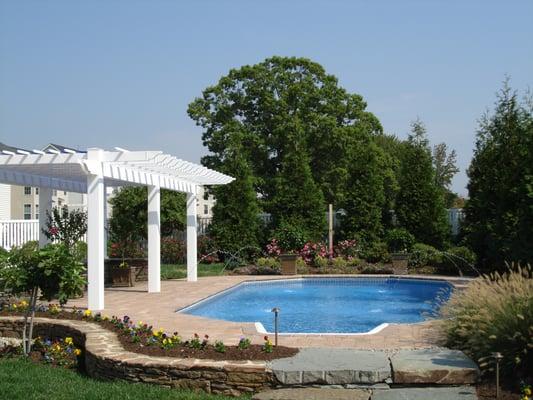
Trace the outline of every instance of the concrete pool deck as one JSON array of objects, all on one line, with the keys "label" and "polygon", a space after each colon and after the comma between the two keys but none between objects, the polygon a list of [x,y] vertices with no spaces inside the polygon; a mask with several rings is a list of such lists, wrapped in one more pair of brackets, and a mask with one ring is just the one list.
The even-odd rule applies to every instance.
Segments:
[{"label": "concrete pool deck", "polygon": [[[177,331],[185,340],[197,333],[202,336],[208,333],[211,341],[220,340],[227,344],[237,344],[241,337],[246,336],[256,343],[263,343],[264,333],[258,332],[254,323],[242,323],[217,320],[180,313],[175,311],[246,281],[255,281],[302,278],[310,278],[377,277],[381,278],[392,277],[420,279],[440,279],[448,281],[457,287],[464,286],[469,280],[465,278],[410,275],[396,276],[390,275],[298,275],[294,276],[216,276],[199,278],[197,282],[188,282],[184,280],[171,280],[161,281],[161,293],[147,293],[147,282],[140,282],[133,288],[106,288],[105,293],[105,308],[102,313],[109,316],[114,315],[121,317],[127,315],[136,322],[142,321],[151,325],[156,329],[162,328],[168,332]],[[328,347],[381,350],[435,347],[439,338],[433,321],[412,324],[391,324],[377,333],[365,335],[325,335],[315,334],[281,335],[279,344],[294,347]],[[67,302],[69,307],[85,308],[88,300],[84,297]]]}]

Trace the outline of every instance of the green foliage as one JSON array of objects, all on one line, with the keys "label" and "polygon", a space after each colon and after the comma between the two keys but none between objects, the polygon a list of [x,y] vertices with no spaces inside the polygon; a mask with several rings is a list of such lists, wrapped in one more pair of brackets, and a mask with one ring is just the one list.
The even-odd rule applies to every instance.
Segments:
[{"label": "green foliage", "polygon": [[383,211],[387,206],[387,198],[385,194],[385,188],[390,185],[393,178],[389,163],[389,159],[382,150],[375,144],[369,135],[356,137],[354,132],[353,147],[350,157],[350,163],[347,182],[346,195],[340,207],[346,211],[346,215],[341,220],[341,237],[347,238],[357,236],[369,241],[378,239],[382,234],[383,228]]},{"label": "green foliage", "polygon": [[316,256],[313,261],[314,266],[320,268],[325,268],[329,265],[329,261],[328,258],[321,256]]},{"label": "green foliage", "polygon": [[405,252],[410,252],[415,242],[414,236],[404,229],[400,228],[396,228],[388,231],[385,236],[385,240],[387,244],[389,251],[394,253]]},{"label": "green foliage", "polygon": [[[285,149],[281,164],[281,169],[274,181],[277,195],[268,203],[272,216],[274,229],[293,225],[295,229],[300,229],[306,241],[320,239],[326,224],[324,199],[322,193],[314,181],[305,148],[300,138],[303,133],[298,131],[298,127],[295,127],[295,131],[287,136],[288,142]],[[289,248],[289,250],[296,250],[300,248]],[[283,247],[281,240],[279,244]]]},{"label": "green foliage", "polygon": [[35,288],[39,289],[42,296],[49,301],[56,296],[61,304],[66,303],[69,298],[83,294],[83,289],[85,282],[83,275],[85,268],[71,253],[66,245],[62,243],[48,245],[39,251],[37,243],[30,242],[19,248],[13,248],[0,265],[0,287],[6,289],[15,294],[30,292]]},{"label": "green foliage", "polygon": [[282,252],[292,252],[300,250],[304,246],[307,241],[308,235],[307,231],[304,227],[299,224],[292,224],[286,221],[282,220],[278,227],[273,231],[272,235],[277,241],[277,243]]},{"label": "green foliage", "polygon": [[[285,199],[291,198],[291,189],[305,196],[296,203],[306,205],[302,208],[294,207],[290,214],[296,214],[298,220],[290,223],[310,224],[311,237],[322,221],[309,220],[310,206],[318,202],[340,204],[346,195],[348,173],[354,148],[352,139],[354,135],[370,135],[380,133],[382,129],[376,117],[365,110],[366,105],[360,95],[348,93],[339,86],[336,77],[327,74],[322,66],[305,58],[273,57],[258,64],[230,70],[227,76],[222,77],[217,84],[204,90],[201,97],[194,100],[188,107],[189,116],[204,129],[202,138],[210,153],[202,159],[203,165],[222,170],[229,161],[226,156],[229,148],[233,148],[236,136],[248,158],[254,179],[255,190],[260,196],[260,208],[276,216],[280,213],[279,208]],[[297,188],[303,183],[307,187],[316,186],[306,192]],[[296,160],[287,160],[287,151],[295,154]],[[298,143],[296,153],[291,148],[296,137]],[[297,174],[301,172],[303,181],[299,183]],[[322,220],[325,207],[318,215]],[[296,165],[295,172],[290,165]],[[276,226],[281,222],[278,217]]]},{"label": "green foliage", "polygon": [[417,243],[413,245],[409,259],[409,266],[411,267],[418,268],[428,266],[435,266],[442,263],[442,258],[441,254],[437,249],[432,246],[421,243]]},{"label": "green foliage", "polygon": [[533,354],[531,348],[533,317],[533,274],[530,265],[526,267],[513,267],[503,274],[494,273],[475,280],[469,284],[465,290],[455,291],[450,299],[441,309],[441,325],[446,337],[446,345],[463,351],[478,362],[483,372],[493,374],[495,366],[491,354],[499,351],[503,356],[500,367],[502,375],[514,379],[527,377],[533,370]]},{"label": "green foliage", "polygon": [[69,249],[76,260],[82,263],[86,263],[87,259],[87,243],[83,241],[78,241]]},{"label": "green foliage", "polygon": [[237,141],[233,147],[227,149],[225,160],[222,171],[236,179],[231,183],[213,188],[217,201],[213,209],[213,220],[210,228],[210,232],[220,250],[235,252],[246,247],[259,247],[258,236],[260,223],[258,215],[259,211],[257,197],[254,187],[254,180],[252,172],[241,145]]},{"label": "green foliage", "polygon": [[[126,244],[135,243],[147,237],[147,187],[124,187],[109,200],[112,207],[112,217],[110,220],[110,241],[120,244],[120,248],[124,251],[128,248]],[[162,236],[169,236],[173,231],[183,229],[185,225],[185,194],[167,190],[161,190],[161,232]],[[122,254],[123,258],[127,254]]]},{"label": "green foliage", "polygon": [[505,261],[512,262],[533,263],[533,248],[531,241],[533,234],[533,102],[530,96],[521,103],[506,81],[504,86],[498,95],[494,112],[486,115],[480,120],[474,154],[468,173],[470,180],[468,185],[469,199],[465,208],[466,218],[463,230],[469,245],[477,255],[480,266],[488,270],[501,268]]},{"label": "green foliage", "polygon": [[346,268],[348,265],[348,261],[341,257],[336,257],[332,259],[331,263],[333,268],[340,268],[338,269]]},{"label": "green foliage", "polygon": [[61,242],[66,244],[70,248],[76,243],[80,241],[87,231],[87,216],[86,212],[79,210],[75,210],[69,211],[66,205],[61,208],[55,207],[53,208],[51,214],[47,209],[46,214],[47,217],[46,228],[41,229],[48,239],[55,242]]},{"label": "green foliage", "polygon": [[257,259],[256,264],[259,268],[268,269],[278,269],[282,266],[281,265],[279,260],[273,257],[262,257]]},{"label": "green foliage", "polygon": [[373,241],[371,242],[367,242],[362,244],[360,251],[360,257],[371,263],[384,262],[390,262],[390,255],[387,248],[387,244],[383,242],[379,241]]},{"label": "green foliage", "polygon": [[412,132],[404,146],[401,162],[399,181],[400,190],[397,197],[395,210],[400,226],[406,229],[415,236],[416,240],[438,247],[443,247],[449,235],[449,230],[444,203],[443,192],[435,183],[435,173],[432,163],[432,157],[424,125],[419,121],[414,121],[412,125]]}]

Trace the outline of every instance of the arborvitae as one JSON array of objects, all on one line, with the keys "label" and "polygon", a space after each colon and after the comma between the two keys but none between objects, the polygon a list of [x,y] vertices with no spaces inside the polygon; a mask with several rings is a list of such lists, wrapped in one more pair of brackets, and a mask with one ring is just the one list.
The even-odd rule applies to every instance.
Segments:
[{"label": "arborvitae", "polygon": [[466,218],[464,226],[467,242],[476,253],[481,266],[488,270],[506,268],[505,262],[533,263],[533,102],[531,98],[527,99],[521,105],[516,94],[508,86],[506,82],[498,97],[494,114],[484,116],[480,122],[474,154],[468,173],[470,180],[468,185],[469,197],[465,208]]},{"label": "arborvitae", "polygon": [[399,180],[399,191],[397,196],[395,210],[399,224],[413,234],[418,241],[438,247],[443,247],[449,235],[449,229],[442,190],[435,184],[435,173],[432,163],[432,157],[424,125],[419,120],[412,123],[412,130],[402,152]]},{"label": "arborvitae", "polygon": [[210,228],[210,232],[220,250],[234,252],[244,249],[258,246],[258,234],[260,225],[258,200],[254,187],[253,175],[245,153],[239,143],[234,142],[226,157],[223,171],[236,179],[227,185],[218,186],[213,189],[216,198],[216,202],[213,208],[213,220]]}]

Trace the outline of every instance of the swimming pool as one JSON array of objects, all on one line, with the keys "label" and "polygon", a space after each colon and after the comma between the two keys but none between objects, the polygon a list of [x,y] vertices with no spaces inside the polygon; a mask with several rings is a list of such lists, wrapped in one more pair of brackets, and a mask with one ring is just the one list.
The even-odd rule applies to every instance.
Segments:
[{"label": "swimming pool", "polygon": [[385,277],[381,278],[349,277],[345,278],[303,278],[254,282],[245,282],[179,311],[185,313],[204,317],[237,322],[259,322],[269,333],[274,331],[272,307],[280,307],[279,332],[284,333],[359,333],[368,332],[386,323],[409,323],[420,322],[437,311],[440,304],[448,299],[453,286],[445,281]]}]

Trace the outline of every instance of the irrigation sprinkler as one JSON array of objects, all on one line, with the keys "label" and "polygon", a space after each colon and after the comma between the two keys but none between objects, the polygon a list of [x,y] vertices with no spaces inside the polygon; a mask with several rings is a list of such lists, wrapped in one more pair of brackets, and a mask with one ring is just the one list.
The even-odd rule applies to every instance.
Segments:
[{"label": "irrigation sprinkler", "polygon": [[275,345],[277,348],[278,344],[278,320],[280,309],[276,307],[272,309],[271,312],[273,312],[275,316],[274,319],[275,337]]},{"label": "irrigation sprinkler", "polygon": [[496,362],[496,399],[500,399],[500,373],[499,368],[500,362],[503,358],[503,355],[499,352],[495,352],[491,354],[494,358]]}]

